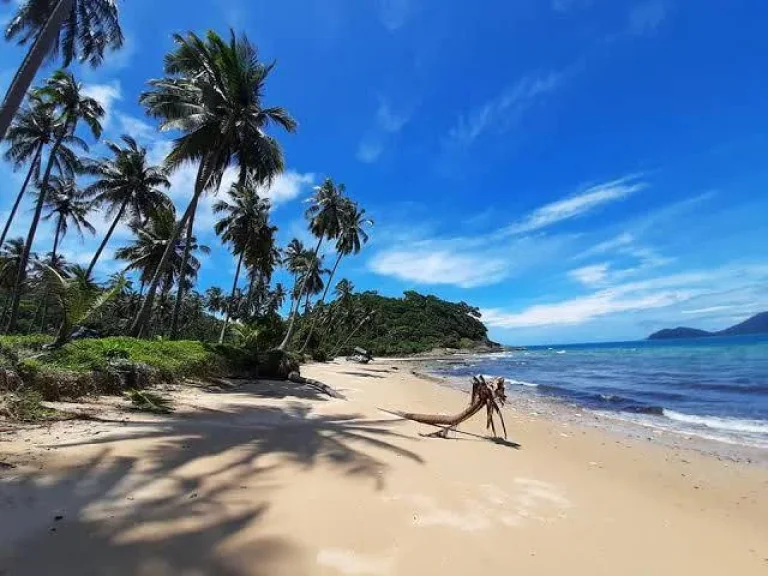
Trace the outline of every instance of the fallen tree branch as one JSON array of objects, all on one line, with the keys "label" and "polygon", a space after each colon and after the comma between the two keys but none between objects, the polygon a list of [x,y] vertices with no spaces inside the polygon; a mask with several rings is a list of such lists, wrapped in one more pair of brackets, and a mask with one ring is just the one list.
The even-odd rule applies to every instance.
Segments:
[{"label": "fallen tree branch", "polygon": [[333,388],[319,381],[301,376],[299,373],[294,371],[289,374],[288,380],[292,382],[305,385],[334,398],[346,400],[346,397]]},{"label": "fallen tree branch", "polygon": [[449,432],[478,413],[481,409],[486,408],[486,426],[496,438],[496,432],[494,420],[494,414],[498,415],[504,432],[504,438],[507,439],[507,431],[501,410],[499,405],[503,406],[506,400],[503,378],[497,378],[489,382],[481,375],[473,377],[473,384],[469,406],[459,414],[451,415],[438,415],[411,413],[396,411],[386,411],[404,419],[426,424],[441,427],[441,430],[427,436],[446,438]]}]

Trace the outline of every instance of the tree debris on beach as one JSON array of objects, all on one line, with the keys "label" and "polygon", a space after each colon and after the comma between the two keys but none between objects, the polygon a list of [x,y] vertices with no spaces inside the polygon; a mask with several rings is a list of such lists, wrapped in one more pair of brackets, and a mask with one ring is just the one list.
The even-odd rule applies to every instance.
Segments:
[{"label": "tree debris on beach", "polygon": [[432,437],[447,438],[448,432],[455,429],[462,423],[470,419],[485,407],[487,416],[486,427],[497,437],[494,419],[494,413],[498,415],[504,432],[504,439],[508,438],[506,428],[500,407],[506,402],[505,385],[504,377],[495,378],[489,381],[482,375],[473,376],[470,404],[464,411],[455,415],[435,415],[411,413],[396,411],[391,412],[399,417],[421,423],[440,427],[442,429],[427,436]]}]

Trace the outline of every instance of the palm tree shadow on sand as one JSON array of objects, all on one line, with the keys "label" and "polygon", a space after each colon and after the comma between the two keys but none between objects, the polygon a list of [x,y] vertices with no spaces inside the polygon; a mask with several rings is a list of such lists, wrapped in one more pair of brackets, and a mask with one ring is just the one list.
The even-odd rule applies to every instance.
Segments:
[{"label": "palm tree shadow on sand", "polygon": [[286,536],[265,535],[260,529],[269,510],[269,493],[279,488],[268,473],[285,465],[309,469],[321,463],[352,479],[371,484],[376,491],[383,488],[388,465],[375,454],[394,454],[422,464],[420,456],[393,443],[397,440],[412,440],[391,430],[389,423],[345,415],[310,414],[311,406],[296,404],[284,408],[238,404],[236,398],[222,410],[209,410],[193,415],[180,415],[129,423],[124,429],[53,447],[66,453],[67,447],[79,447],[82,461],[67,460],[63,466],[47,470],[14,469],[0,480],[0,574],[40,575],[54,572],[61,575],[210,574],[229,576],[244,574],[272,574],[286,569],[303,574],[315,560],[313,555]]}]

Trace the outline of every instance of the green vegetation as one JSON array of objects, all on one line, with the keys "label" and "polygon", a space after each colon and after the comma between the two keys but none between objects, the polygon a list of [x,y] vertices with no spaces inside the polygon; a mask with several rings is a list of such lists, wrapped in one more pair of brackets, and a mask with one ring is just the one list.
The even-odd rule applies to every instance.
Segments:
[{"label": "green vegetation", "polygon": [[479,311],[463,302],[453,303],[442,300],[434,296],[425,296],[412,291],[405,292],[404,297],[399,299],[381,296],[373,292],[351,293],[352,285],[347,280],[337,284],[337,299],[328,307],[317,306],[313,312],[304,318],[299,333],[303,334],[314,323],[318,324],[320,338],[310,344],[313,355],[324,356],[350,353],[355,346],[363,347],[376,355],[402,355],[426,352],[438,348],[469,349],[498,346],[487,339],[487,330],[480,320]]},{"label": "green vegetation", "polygon": [[[294,133],[298,125],[286,109],[262,101],[275,64],[261,62],[256,48],[245,35],[175,34],[173,49],[164,57],[162,78],[150,80],[139,101],[160,130],[174,132],[166,159],[154,166],[147,151],[129,134],[98,148],[108,153],[102,158],[88,157],[89,144],[100,141],[105,111],[69,70],[57,70],[29,91],[44,56],[61,57],[65,67],[76,57],[100,65],[106,48],[117,49],[123,44],[115,2],[103,0],[40,1],[19,2],[6,36],[32,45],[0,108],[0,132],[6,161],[26,175],[0,237],[0,332],[0,381],[4,413],[25,419],[49,416],[38,402],[93,393],[123,393],[130,390],[131,400],[149,410],[164,410],[162,400],[140,390],[150,384],[192,376],[250,374],[287,378],[306,356],[321,361],[361,345],[380,355],[422,352],[437,347],[472,347],[489,344],[475,308],[409,292],[400,300],[369,293],[355,294],[351,281],[334,279],[341,261],[360,252],[368,240],[367,228],[374,224],[341,184],[328,177],[316,188],[304,216],[313,242],[308,248],[295,238],[282,250],[277,244],[277,227],[271,223],[271,205],[264,192],[285,168],[282,146],[271,132]],[[201,196],[219,193],[214,229],[237,263],[230,290],[213,286],[201,293],[195,290],[207,246],[199,244],[193,230]],[[80,235],[96,234],[95,219],[109,222],[87,267],[71,264],[61,255],[60,244],[71,228]],[[176,207],[168,194],[172,174],[186,163],[198,169],[185,206]],[[107,244],[116,242],[119,223],[132,233],[113,253],[124,269],[107,278],[97,276]],[[10,228],[25,200],[33,205],[31,223],[25,237],[7,238]],[[41,247],[39,224],[52,222],[52,240]],[[290,287],[272,280],[281,265],[288,272]],[[237,175],[229,190],[220,190],[226,172]]]},{"label": "green vegetation", "polygon": [[[33,389],[39,392],[43,400],[57,400],[61,398],[75,398],[92,393],[116,393],[127,389],[142,388],[154,383],[174,382],[186,377],[197,376],[255,375],[259,369],[259,359],[254,350],[232,345],[207,344],[197,341],[140,340],[125,337],[79,340],[54,349],[39,336],[25,337],[0,337],[0,356],[5,377],[5,388],[12,392],[23,389]],[[18,376],[17,380],[10,381],[8,372]]]}]

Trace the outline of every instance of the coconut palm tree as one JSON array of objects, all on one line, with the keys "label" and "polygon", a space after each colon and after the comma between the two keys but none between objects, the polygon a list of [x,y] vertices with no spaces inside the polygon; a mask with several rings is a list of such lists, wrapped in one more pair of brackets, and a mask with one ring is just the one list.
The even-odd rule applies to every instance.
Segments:
[{"label": "coconut palm tree", "polygon": [[0,142],[4,137],[12,119],[16,114],[39,69],[46,57],[61,54],[64,67],[77,60],[96,66],[101,63],[105,49],[119,49],[123,43],[123,36],[118,19],[117,0],[23,0],[4,32],[7,40],[15,40],[22,45],[32,43],[26,56],[11,82],[0,109]]},{"label": "coconut palm tree", "polygon": [[305,314],[309,309],[309,303],[311,296],[317,295],[323,291],[325,284],[323,277],[329,274],[330,270],[323,267],[324,256],[320,255],[309,254],[305,260],[305,265],[301,273],[301,282],[304,288],[305,300]]},{"label": "coconut palm tree", "polygon": [[113,157],[100,160],[88,166],[88,172],[98,177],[85,191],[93,198],[94,205],[106,208],[105,216],[113,218],[110,226],[87,269],[90,276],[119,222],[141,221],[145,222],[158,211],[169,208],[171,201],[163,190],[169,187],[170,183],[163,169],[148,163],[146,148],[140,147],[132,137],[124,134],[121,139],[125,146],[112,142],[105,142]]},{"label": "coconut palm tree", "polygon": [[129,226],[135,236],[134,241],[115,251],[115,258],[129,262],[124,270],[138,272],[141,285],[149,282],[156,276],[157,270],[166,253],[168,246],[173,243],[169,263],[160,279],[159,288],[162,296],[161,309],[167,311],[169,317],[173,310],[167,310],[167,297],[176,282],[186,285],[195,277],[201,265],[195,254],[198,252],[207,254],[211,251],[207,246],[199,245],[194,237],[190,239],[188,256],[185,261],[184,255],[187,250],[187,237],[173,239],[174,231],[179,222],[175,220],[175,211],[168,209],[159,212],[146,223],[133,222]]},{"label": "coconut palm tree", "polygon": [[[161,120],[161,130],[181,130],[183,134],[176,141],[165,162],[169,172],[188,162],[197,162],[198,170],[192,197],[174,232],[173,240],[177,239],[196,211],[199,198],[207,190],[217,190],[226,168],[233,165],[239,169],[241,183],[248,176],[261,185],[268,183],[284,169],[282,152],[276,140],[267,134],[266,128],[273,123],[292,133],[297,124],[284,109],[263,107],[262,96],[266,81],[274,66],[258,62],[256,49],[245,36],[238,37],[232,32],[228,43],[212,30],[203,39],[192,33],[173,36],[177,48],[165,57],[165,79],[150,80],[151,90],[141,95],[140,100],[150,115]],[[140,336],[148,319],[156,290],[171,254],[171,245],[166,257],[159,265],[131,329],[131,335]]]},{"label": "coconut palm tree", "polygon": [[[317,258],[324,239],[335,239],[339,236],[344,211],[348,208],[349,203],[344,194],[345,188],[343,184],[336,185],[331,178],[327,178],[322,184],[315,188],[315,192],[305,216],[310,220],[310,231],[318,240],[313,253],[315,258]],[[295,327],[295,321],[298,314],[298,305],[291,314],[285,337],[278,348],[283,351],[292,338]],[[305,275],[298,291],[298,298],[299,303],[306,292],[306,282],[310,276]]]},{"label": "coconut palm tree", "polygon": [[[18,169],[29,163],[27,174],[13,205],[0,238],[0,247],[4,243],[19,206],[32,179],[39,180],[41,160],[45,147],[51,144],[54,138],[54,129],[56,125],[55,111],[38,97],[30,97],[29,103],[16,118],[9,130],[7,136],[8,149],[4,157]],[[81,145],[82,141],[74,135],[69,135],[61,144],[57,154],[54,158],[56,170],[60,173],[72,177],[79,168],[80,162],[71,145]]]},{"label": "coconut palm tree", "polygon": [[[230,245],[233,253],[237,258],[237,264],[230,296],[230,301],[234,301],[234,295],[238,282],[243,261],[246,256],[255,263],[259,260],[260,253],[263,249],[260,241],[264,229],[269,227],[268,221],[270,205],[268,200],[260,198],[252,181],[247,181],[243,184],[235,183],[229,192],[230,201],[222,200],[215,203],[213,207],[214,213],[224,215],[214,226],[214,230],[221,238],[224,243]],[[224,341],[232,310],[228,307],[225,313],[224,322],[219,339],[220,344]]]},{"label": "coconut palm tree", "polygon": [[214,286],[209,288],[205,291],[204,300],[206,309],[213,314],[220,312],[224,309],[225,296],[222,289]]},{"label": "coconut palm tree", "polygon": [[55,176],[50,179],[49,188],[44,201],[46,206],[49,210],[48,214],[44,216],[43,220],[55,220],[55,229],[51,260],[55,261],[59,243],[66,235],[70,224],[74,225],[78,235],[82,237],[84,229],[95,235],[95,227],[86,219],[92,208],[92,204],[86,197],[83,191],[77,188],[76,180]]},{"label": "coconut palm tree", "polygon": [[56,165],[59,151],[65,140],[72,139],[80,122],[84,122],[94,137],[98,139],[101,134],[100,118],[105,114],[100,104],[94,99],[83,95],[81,86],[69,72],[57,71],[45,83],[42,87],[35,90],[34,96],[52,108],[56,119],[56,126],[54,130],[54,139],[52,143],[46,168],[41,181],[39,194],[26,242],[24,255],[17,272],[7,331],[12,332],[16,330],[19,307],[29,256],[41,215],[54,166]]},{"label": "coconut palm tree", "polygon": [[[324,303],[333,278],[342,258],[351,254],[358,254],[369,238],[365,228],[373,225],[373,221],[365,216],[365,209],[360,209],[357,204],[351,201],[347,201],[347,208],[342,211],[340,232],[336,242],[336,250],[337,256],[319,303]],[[314,319],[300,352],[304,351],[309,343],[318,319]]]}]

